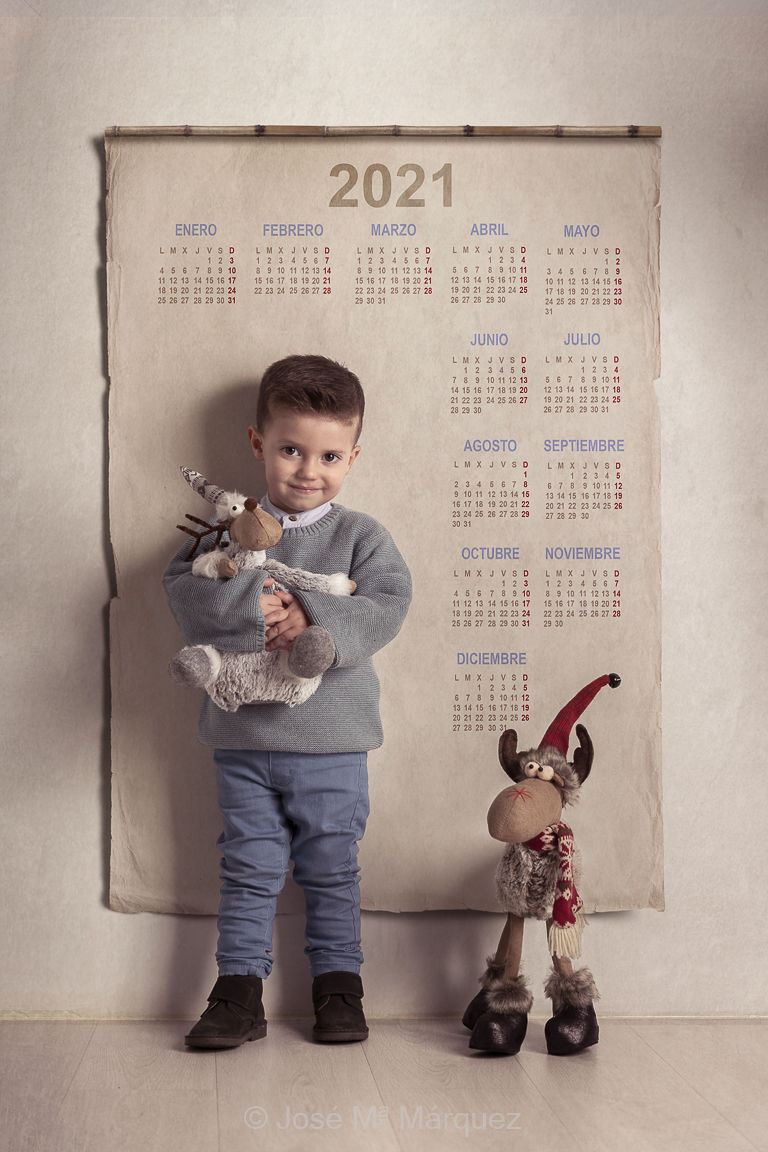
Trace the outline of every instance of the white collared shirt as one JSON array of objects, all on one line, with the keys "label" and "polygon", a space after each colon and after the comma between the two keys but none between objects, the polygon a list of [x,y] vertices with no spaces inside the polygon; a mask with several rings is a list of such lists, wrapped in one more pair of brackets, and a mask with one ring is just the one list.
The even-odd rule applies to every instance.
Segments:
[{"label": "white collared shirt", "polygon": [[266,494],[260,501],[260,506],[277,520],[284,529],[292,529],[307,526],[319,520],[331,509],[333,503],[327,502],[315,508],[300,513],[289,513],[277,508],[270,500]]}]

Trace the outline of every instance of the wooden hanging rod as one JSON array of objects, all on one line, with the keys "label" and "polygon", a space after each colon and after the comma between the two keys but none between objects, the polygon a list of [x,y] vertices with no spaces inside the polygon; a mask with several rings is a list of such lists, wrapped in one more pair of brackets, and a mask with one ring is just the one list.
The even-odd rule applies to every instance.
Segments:
[{"label": "wooden hanging rod", "polygon": [[116,125],[105,129],[105,137],[205,136],[212,137],[272,136],[283,137],[359,137],[372,136],[475,137],[501,136],[506,137],[591,138],[618,138],[659,137],[663,134],[660,126],[501,126],[473,125],[433,127],[423,127],[392,125],[387,126],[345,127],[281,125],[219,126],[126,126]]}]

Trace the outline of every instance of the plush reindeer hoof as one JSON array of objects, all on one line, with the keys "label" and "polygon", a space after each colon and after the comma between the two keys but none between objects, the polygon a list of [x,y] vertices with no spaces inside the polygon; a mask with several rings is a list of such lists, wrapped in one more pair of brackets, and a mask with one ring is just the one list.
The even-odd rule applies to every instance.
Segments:
[{"label": "plush reindeer hoof", "polygon": [[593,1004],[583,1006],[566,1005],[545,1024],[545,1035],[548,1053],[559,1056],[575,1054],[598,1042],[599,1028]]},{"label": "plush reindeer hoof", "polygon": [[462,1018],[462,1024],[467,1028],[471,1030],[474,1028],[477,1021],[482,1015],[488,1011],[488,994],[486,989],[481,989],[467,1007]]},{"label": "plush reindeer hoof", "polygon": [[519,1012],[504,1014],[487,1010],[475,1023],[469,1043],[471,1049],[500,1054],[513,1055],[519,1052],[527,1031],[527,1014]]},{"label": "plush reindeer hoof", "polygon": [[204,688],[216,680],[218,672],[216,664],[220,665],[220,657],[207,646],[188,646],[180,650],[170,663],[169,670],[172,680],[186,687],[200,687]]},{"label": "plush reindeer hoof", "polygon": [[335,657],[335,644],[330,634],[322,627],[311,625],[296,640],[288,656],[288,668],[293,675],[301,678],[310,679],[322,674],[332,664]]}]

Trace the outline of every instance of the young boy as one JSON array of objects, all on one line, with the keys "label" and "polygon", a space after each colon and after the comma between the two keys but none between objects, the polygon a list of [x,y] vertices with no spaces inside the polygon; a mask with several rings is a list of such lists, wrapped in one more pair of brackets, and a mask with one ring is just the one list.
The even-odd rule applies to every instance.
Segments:
[{"label": "young boy", "polygon": [[398,634],[411,598],[410,572],[387,531],[372,518],[333,503],[359,451],[365,397],[355,374],[321,356],[291,356],[268,367],[260,386],[255,425],[247,430],[252,449],[266,469],[267,495],[260,504],[282,524],[283,536],[269,555],[285,564],[325,573],[343,571],[358,585],[352,597],[300,592],[293,595],[269,592],[264,571],[242,572],[229,581],[195,577],[181,550],[163,577],[171,606],[187,644],[211,644],[222,650],[249,651],[288,648],[311,623],[329,630],[337,652],[315,695],[293,709],[282,703],[254,704],[226,713],[205,696],[199,728],[200,741],[213,746],[223,830],[218,842],[222,852],[217,960],[219,974],[202,1017],[184,1039],[193,1048],[228,1048],[266,1035],[261,984],[272,968],[272,929],[276,902],[292,859],[295,878],[305,893],[307,953],[313,978],[314,1040],[321,1042],[365,1040],[368,1031],[362,1007],[360,924],[357,849],[368,815],[366,752],[382,743],[377,680],[370,657]]}]

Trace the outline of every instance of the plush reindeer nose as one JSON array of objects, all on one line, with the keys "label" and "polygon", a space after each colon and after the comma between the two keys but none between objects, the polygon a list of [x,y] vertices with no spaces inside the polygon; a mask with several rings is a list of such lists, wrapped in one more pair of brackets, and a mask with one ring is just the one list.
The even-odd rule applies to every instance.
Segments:
[{"label": "plush reindeer nose", "polygon": [[493,838],[506,843],[523,843],[541,833],[546,827],[559,821],[562,813],[562,800],[560,792],[552,783],[538,778],[531,778],[507,787],[495,798],[489,809],[487,818],[489,833]]},{"label": "plush reindeer nose", "polygon": [[280,539],[282,532],[281,526],[277,520],[258,506],[258,502],[249,498],[244,505],[245,510],[232,523],[229,536],[244,548],[254,551],[260,551],[273,546]]}]

